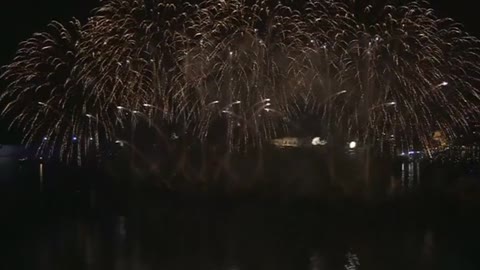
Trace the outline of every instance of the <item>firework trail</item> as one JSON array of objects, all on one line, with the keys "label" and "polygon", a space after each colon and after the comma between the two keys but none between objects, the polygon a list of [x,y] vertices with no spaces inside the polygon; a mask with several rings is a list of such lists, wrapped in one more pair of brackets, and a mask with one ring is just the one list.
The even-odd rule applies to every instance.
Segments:
[{"label": "firework trail", "polygon": [[314,116],[312,126],[321,131],[325,137],[338,136],[371,143],[380,142],[391,135],[408,144],[419,141],[428,149],[432,132],[439,129],[452,138],[458,130],[468,128],[468,117],[478,117],[479,40],[465,33],[452,19],[437,17],[426,1],[387,1],[321,0],[299,1],[239,0],[207,1],[105,0],[83,26],[77,20],[65,26],[54,21],[46,32],[37,34],[22,44],[12,63],[5,68],[1,76],[8,84],[1,97],[4,115],[13,119],[12,124],[24,128],[26,142],[32,144],[43,142],[40,150],[69,159],[79,159],[91,149],[99,148],[102,143],[114,140],[120,129],[144,118],[151,123],[177,123],[200,141],[208,140],[218,123],[231,150],[246,145],[260,147],[267,141],[289,132],[290,124],[307,115]]}]

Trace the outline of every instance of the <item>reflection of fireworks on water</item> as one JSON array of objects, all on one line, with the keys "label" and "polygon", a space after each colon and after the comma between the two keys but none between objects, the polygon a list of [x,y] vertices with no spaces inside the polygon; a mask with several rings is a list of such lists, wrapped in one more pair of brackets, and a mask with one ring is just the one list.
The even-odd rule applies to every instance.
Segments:
[{"label": "reflection of fireworks on water", "polygon": [[98,147],[103,142],[112,141],[119,128],[133,119],[144,118],[154,124],[169,122],[177,123],[201,140],[207,140],[215,123],[223,123],[228,144],[233,148],[247,144],[257,146],[288,131],[289,123],[307,114],[314,116],[314,128],[320,127],[328,135],[334,134],[365,141],[373,141],[387,134],[407,142],[419,140],[427,147],[433,130],[442,130],[451,137],[455,135],[455,128],[467,128],[467,116],[475,117],[478,111],[468,109],[480,99],[477,87],[479,40],[464,33],[453,20],[437,18],[427,4],[413,1],[401,6],[394,4],[372,4],[368,1],[333,0],[329,1],[239,1],[175,1],[109,0],[102,3],[85,25],[75,22],[66,26],[52,22],[47,32],[37,34],[22,44],[12,64],[8,65],[1,77],[10,84],[0,99],[4,105],[3,113],[14,118],[13,123],[23,128],[28,143],[41,142],[45,135],[50,139],[43,141],[42,149],[59,149],[62,157],[71,158]]}]

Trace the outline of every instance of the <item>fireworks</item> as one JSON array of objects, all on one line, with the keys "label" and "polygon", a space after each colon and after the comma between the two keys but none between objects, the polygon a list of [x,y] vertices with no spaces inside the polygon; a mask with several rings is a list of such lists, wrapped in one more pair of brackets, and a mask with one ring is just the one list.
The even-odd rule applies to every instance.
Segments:
[{"label": "fireworks", "polygon": [[128,125],[133,133],[134,122],[147,121],[155,127],[167,122],[181,125],[186,132],[202,141],[207,141],[217,123],[222,123],[221,132],[232,150],[247,144],[260,147],[266,142],[288,133],[290,126],[307,114],[313,117],[310,126],[322,132],[322,137],[340,136],[357,141],[374,143],[392,135],[406,143],[419,141],[427,148],[434,130],[441,130],[450,137],[454,137],[457,130],[468,127],[467,118],[478,116],[479,40],[465,33],[452,19],[438,18],[424,1],[411,1],[399,6],[395,0],[380,5],[372,1],[336,0],[285,1],[251,0],[200,1],[111,0],[103,2],[84,25],[76,21],[66,26],[53,22],[45,33],[38,33],[22,44],[12,64],[6,67],[1,77],[9,84],[2,94],[3,114],[12,118],[12,123],[24,129],[26,143],[41,145],[40,151],[70,159],[77,158],[107,142],[115,141],[118,133]]}]

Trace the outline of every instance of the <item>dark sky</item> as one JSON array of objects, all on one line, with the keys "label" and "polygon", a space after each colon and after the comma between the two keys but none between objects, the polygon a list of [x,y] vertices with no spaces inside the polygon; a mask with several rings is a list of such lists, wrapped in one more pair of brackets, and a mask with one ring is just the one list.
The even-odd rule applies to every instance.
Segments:
[{"label": "dark sky", "polygon": [[[12,0],[3,2],[0,7],[0,30],[1,36],[0,65],[5,65],[12,59],[17,47],[18,43],[31,36],[32,33],[44,30],[47,24],[52,20],[57,20],[65,22],[74,17],[84,21],[91,9],[99,5],[99,0],[65,0],[61,1],[57,0]],[[480,37],[480,26],[478,26],[478,11],[470,4],[466,4],[465,0],[461,1],[445,0],[432,0],[434,8],[438,10],[438,14],[443,17],[448,16],[465,25],[467,31],[479,37]],[[13,136],[5,136],[5,124],[0,121],[0,145],[4,141],[10,141]]]},{"label": "dark sky", "polygon": [[0,18],[1,22],[0,26],[2,51],[0,53],[0,65],[7,64],[12,58],[16,50],[18,43],[30,37],[32,33],[36,32],[43,31],[48,23],[53,20],[58,20],[64,23],[74,17],[81,19],[85,19],[88,15],[90,10],[98,6],[99,0],[65,0],[61,1],[57,0],[18,0],[16,1],[4,1],[0,8]]},{"label": "dark sky", "polygon": [[[34,32],[44,30],[46,25],[52,20],[68,21],[71,17],[76,17],[84,20],[88,15],[91,9],[99,5],[99,0],[65,0],[61,1],[57,0],[14,0],[10,1],[4,1],[0,7],[0,26],[1,38],[0,65],[4,65],[10,61],[14,53],[19,42],[26,39]],[[470,4],[459,4],[467,1],[442,0],[432,0],[434,8],[436,8],[441,16],[453,17],[456,21],[461,22],[465,25],[467,31],[480,37],[480,26],[478,26],[478,11]]]}]

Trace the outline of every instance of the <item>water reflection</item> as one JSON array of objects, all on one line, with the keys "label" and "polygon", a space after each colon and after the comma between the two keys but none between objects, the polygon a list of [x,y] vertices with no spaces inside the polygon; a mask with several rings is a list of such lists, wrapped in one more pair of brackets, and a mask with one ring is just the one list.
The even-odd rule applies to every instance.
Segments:
[{"label": "water reflection", "polygon": [[[425,224],[402,222],[388,223],[369,220],[352,222],[348,217],[336,218],[330,214],[318,212],[284,212],[268,209],[243,208],[220,210],[176,207],[171,209],[166,208],[150,209],[151,213],[133,214],[94,218],[80,217],[70,219],[60,218],[38,230],[42,232],[16,244],[28,247],[16,253],[15,269],[89,269],[139,270],[160,269],[221,269],[230,270],[253,269],[309,269],[313,270],[344,269],[348,270],[367,269],[436,269],[446,259],[452,259],[445,246],[449,242],[437,238],[435,228]],[[454,269],[467,269],[460,266]],[[461,259],[468,261],[468,257]]]},{"label": "water reflection", "polygon": [[[221,207],[191,206],[155,203],[131,204],[121,212],[98,210],[97,201],[109,200],[91,190],[84,193],[89,206],[88,211],[75,215],[54,215],[43,222],[37,220],[38,216],[49,216],[48,208],[42,214],[23,212],[18,215],[32,217],[25,225],[25,231],[16,231],[15,240],[8,247],[10,264],[5,269],[53,270],[58,269],[116,270],[183,269],[224,269],[228,270],[273,269],[350,270],[367,269],[480,269],[474,267],[478,243],[476,234],[479,229],[468,230],[467,223],[458,221],[456,217],[440,220],[423,218],[428,212],[412,215],[421,204],[416,205],[404,216],[391,209],[380,212],[365,214],[356,205],[350,208],[353,214],[321,209],[262,207],[255,205]],[[429,178],[418,161],[407,161],[396,167],[396,173],[390,178],[391,190],[410,190]],[[50,171],[40,164],[35,180],[40,180],[41,187],[48,186]],[[440,215],[448,216],[445,209],[441,209]],[[450,230],[451,223],[457,226]],[[401,178],[397,178],[401,167]],[[444,267],[453,263],[452,268]]]},{"label": "water reflection", "polygon": [[40,191],[43,191],[44,185],[44,165],[45,164],[41,163],[39,165],[39,177],[40,187]]},{"label": "water reflection", "polygon": [[420,184],[421,176],[421,162],[419,161],[406,161],[401,163],[401,185],[405,190],[411,189],[419,184]]},{"label": "water reflection", "polygon": [[310,258],[310,265],[309,269],[314,270],[320,270],[325,269],[325,260],[322,255],[317,252],[315,252]]},{"label": "water reflection", "polygon": [[357,270],[360,265],[360,262],[358,257],[355,253],[349,252],[346,255],[347,260],[347,264],[345,265],[345,269],[348,270]]}]

